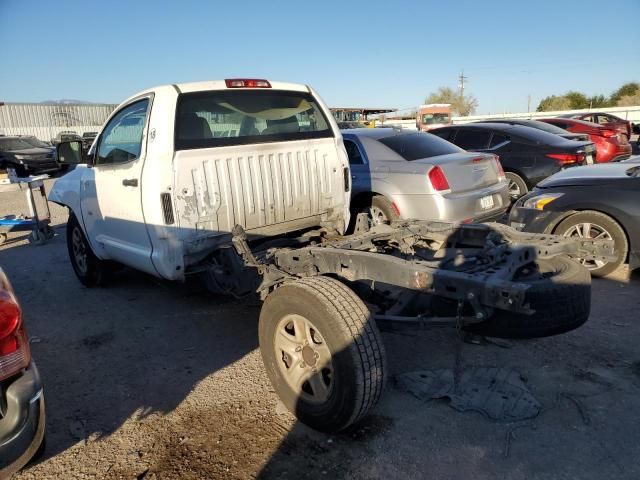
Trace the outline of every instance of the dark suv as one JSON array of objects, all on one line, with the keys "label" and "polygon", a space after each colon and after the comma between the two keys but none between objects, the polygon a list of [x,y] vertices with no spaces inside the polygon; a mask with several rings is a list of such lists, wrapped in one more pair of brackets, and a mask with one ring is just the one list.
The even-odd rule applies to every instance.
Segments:
[{"label": "dark suv", "polygon": [[509,193],[513,201],[526,193],[541,180],[565,168],[594,163],[595,147],[591,142],[569,140],[554,134],[526,126],[498,123],[473,123],[446,127],[430,130],[431,133],[451,142],[466,150],[498,154],[509,183]]},{"label": "dark suv", "polygon": [[12,168],[16,170],[16,174],[21,177],[25,177],[32,174],[36,174],[57,171],[59,170],[59,166],[56,160],[54,152],[49,148],[34,147],[29,143],[20,137],[10,137],[0,137],[0,169],[4,170],[8,168]]}]

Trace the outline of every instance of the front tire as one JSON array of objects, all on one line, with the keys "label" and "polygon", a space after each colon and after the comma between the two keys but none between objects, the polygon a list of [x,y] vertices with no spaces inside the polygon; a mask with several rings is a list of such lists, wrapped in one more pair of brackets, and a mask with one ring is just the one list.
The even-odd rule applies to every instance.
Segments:
[{"label": "front tire", "polygon": [[625,262],[628,252],[628,243],[625,231],[622,228],[617,222],[607,215],[593,211],[585,211],[574,214],[562,221],[556,228],[554,233],[567,237],[576,238],[610,239],[614,241],[614,249],[617,254],[616,260],[611,262],[582,260],[579,261],[588,269],[592,276],[601,277],[611,274]]},{"label": "front tire", "polygon": [[70,261],[76,275],[82,284],[88,287],[96,287],[104,284],[106,278],[107,268],[107,263],[97,258],[93,252],[79,223],[75,215],[71,212],[67,223],[66,236],[67,244]]},{"label": "front tire", "polygon": [[259,323],[259,335],[260,347],[265,368],[275,390],[284,404],[300,421],[317,430],[332,432],[341,430],[362,418],[379,400],[385,383],[386,367],[385,353],[380,334],[368,309],[355,293],[339,281],[326,277],[313,277],[285,283],[268,296],[262,308]]}]

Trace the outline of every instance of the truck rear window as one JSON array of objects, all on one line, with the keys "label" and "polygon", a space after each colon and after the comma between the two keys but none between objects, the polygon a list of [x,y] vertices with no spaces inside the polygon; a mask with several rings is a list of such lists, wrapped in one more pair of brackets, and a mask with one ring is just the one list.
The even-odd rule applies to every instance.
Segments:
[{"label": "truck rear window", "polygon": [[435,156],[461,152],[462,150],[453,144],[435,135],[427,133],[410,133],[406,134],[400,134],[388,137],[380,138],[379,141],[388,147],[406,160],[416,160]]},{"label": "truck rear window", "polygon": [[329,122],[316,102],[309,93],[271,90],[223,90],[217,91],[186,93],[179,96],[176,115],[175,146],[176,150],[180,150],[226,146],[332,137],[333,135]]}]

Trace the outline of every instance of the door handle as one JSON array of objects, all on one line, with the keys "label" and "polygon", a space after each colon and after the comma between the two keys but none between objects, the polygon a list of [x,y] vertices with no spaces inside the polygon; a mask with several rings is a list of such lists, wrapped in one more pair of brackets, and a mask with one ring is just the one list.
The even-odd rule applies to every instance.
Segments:
[{"label": "door handle", "polygon": [[122,182],[123,185],[126,186],[134,187],[138,187],[138,179],[123,179]]}]

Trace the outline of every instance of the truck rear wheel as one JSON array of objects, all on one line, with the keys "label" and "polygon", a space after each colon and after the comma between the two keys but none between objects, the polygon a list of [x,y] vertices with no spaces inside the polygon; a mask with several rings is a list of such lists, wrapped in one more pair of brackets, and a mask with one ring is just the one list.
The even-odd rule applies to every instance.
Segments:
[{"label": "truck rear wheel", "polygon": [[590,313],[591,290],[590,285],[591,281],[589,273],[585,268],[567,257],[560,256],[549,259],[539,260],[529,266],[521,268],[512,281],[529,283],[530,287],[525,293],[525,300],[535,312],[531,315],[516,314],[501,310],[496,310],[491,318],[484,322],[467,326],[465,330],[481,335],[505,338],[533,338],[550,336],[566,332],[577,328],[586,322]]},{"label": "truck rear wheel", "polygon": [[284,404],[302,422],[315,429],[330,432],[338,431],[361,419],[379,400],[385,383],[386,365],[385,353],[380,334],[368,309],[357,295],[345,285],[334,279],[326,277],[313,277],[285,283],[268,296],[262,308],[259,323],[259,335],[260,347],[265,368],[275,390]]},{"label": "truck rear wheel", "polygon": [[93,252],[75,215],[70,212],[66,230],[66,237],[69,256],[72,266],[76,275],[82,284],[88,287],[93,287],[102,285],[105,280],[108,267],[107,263],[97,258]]}]

